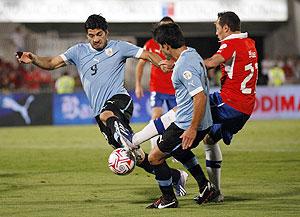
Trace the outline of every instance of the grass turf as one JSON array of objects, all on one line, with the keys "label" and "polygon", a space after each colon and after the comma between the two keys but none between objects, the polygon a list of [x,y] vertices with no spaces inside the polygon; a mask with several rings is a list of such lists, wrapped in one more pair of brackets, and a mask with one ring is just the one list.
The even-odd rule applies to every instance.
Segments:
[{"label": "grass turf", "polygon": [[[220,144],[223,152],[222,183],[223,191],[225,195],[225,202],[221,204],[207,204],[200,206],[194,203],[192,199],[197,193],[197,187],[195,182],[190,176],[187,187],[188,195],[179,199],[180,208],[176,209],[154,210],[146,210],[145,207],[160,195],[159,191],[153,176],[149,175],[137,167],[132,174],[123,177],[117,176],[110,172],[107,166],[107,158],[112,149],[106,143],[96,126],[66,126],[60,127],[44,126],[34,127],[0,128],[0,217],[31,217],[58,216],[62,217],[71,216],[103,217],[110,216],[174,216],[218,216],[222,217],[229,216],[262,216],[300,216],[300,120],[286,121],[250,121],[242,131],[236,136],[230,146]],[[203,149],[201,144],[195,151],[205,169]],[[170,162],[170,166],[182,168],[180,164]],[[143,125],[133,125],[135,130],[141,129]],[[150,144],[143,144],[144,148],[149,151]]]}]

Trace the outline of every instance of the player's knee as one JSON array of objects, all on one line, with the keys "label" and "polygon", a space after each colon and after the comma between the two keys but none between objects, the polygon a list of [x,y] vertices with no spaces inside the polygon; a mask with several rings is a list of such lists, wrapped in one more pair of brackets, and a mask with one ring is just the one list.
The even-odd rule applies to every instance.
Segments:
[{"label": "player's knee", "polygon": [[151,165],[158,165],[164,162],[163,161],[163,160],[158,158],[155,154],[151,153],[148,155],[148,160]]},{"label": "player's knee", "polygon": [[154,156],[154,155],[150,153],[148,156],[148,160],[151,165],[157,165],[157,160]]},{"label": "player's knee", "polygon": [[205,144],[210,145],[214,145],[216,143],[212,137],[208,134],[204,137],[203,141],[204,143]]},{"label": "player's knee", "polygon": [[111,116],[115,116],[113,112],[111,111],[106,111],[108,110],[104,111],[99,115],[100,119],[102,122],[106,122],[108,118],[113,117]]}]

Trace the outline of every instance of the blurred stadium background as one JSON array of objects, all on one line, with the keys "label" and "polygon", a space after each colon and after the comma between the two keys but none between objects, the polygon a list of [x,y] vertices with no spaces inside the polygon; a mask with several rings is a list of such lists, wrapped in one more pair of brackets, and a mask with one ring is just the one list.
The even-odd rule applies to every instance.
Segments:
[{"label": "blurred stadium background", "polygon": [[[87,0],[84,5],[78,0],[51,1],[43,0],[37,2],[33,0],[0,0],[0,87],[1,91],[0,100],[0,126],[36,124],[69,124],[92,123],[89,107],[81,88],[75,67],[70,66],[50,72],[42,70],[32,66],[21,66],[15,61],[14,53],[18,50],[28,50],[43,56],[60,54],[73,44],[86,40],[83,23],[91,13],[102,14],[109,21],[110,38],[129,41],[142,47],[144,42],[151,37],[151,27],[164,16],[170,16],[182,26],[188,45],[197,49],[202,56],[206,58],[215,53],[219,46],[215,33],[214,22],[219,11],[232,10],[239,15],[242,21],[242,31],[249,33],[250,37],[255,39],[259,55],[259,70],[257,106],[252,118],[256,119],[291,118],[300,118],[300,20],[300,1],[294,0],[223,0],[206,1],[202,0],[134,0],[130,1],[122,0],[103,1],[99,0]],[[135,70],[136,60],[131,59],[127,61],[126,84],[135,100],[135,110],[133,122],[144,122],[150,119],[148,93],[141,101],[134,98]],[[66,70],[76,79],[76,90],[74,94],[66,95],[55,95],[55,82]],[[274,85],[270,78],[270,72],[277,65],[284,74],[284,80],[280,80]],[[218,88],[219,70],[209,72],[212,87]],[[149,78],[149,64],[144,71],[143,84],[147,90]],[[20,112],[21,107],[29,110],[27,119]]]}]

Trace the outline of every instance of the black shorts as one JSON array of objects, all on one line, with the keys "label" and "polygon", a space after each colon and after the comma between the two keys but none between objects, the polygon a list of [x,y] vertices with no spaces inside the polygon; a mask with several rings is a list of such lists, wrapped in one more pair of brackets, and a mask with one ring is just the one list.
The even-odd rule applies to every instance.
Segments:
[{"label": "black shorts", "polygon": [[[132,116],[133,110],[133,102],[130,96],[129,96],[125,94],[117,94],[106,101],[102,110],[101,109],[101,113],[105,111],[111,111],[119,118],[121,122],[126,128],[132,132],[133,132],[130,126],[129,127],[130,120]],[[103,133],[107,140],[108,140],[109,144],[114,145],[115,141],[110,131],[104,124],[100,119],[99,115],[95,117],[101,132]]]},{"label": "black shorts", "polygon": [[[172,123],[166,130],[162,136],[162,138],[158,144],[158,148],[163,152],[166,154],[168,154],[172,155],[172,152],[179,148],[182,148],[181,143],[182,143],[182,139],[180,137],[183,133],[185,130],[182,129],[177,126],[176,124]],[[191,149],[197,147],[202,140],[209,131],[210,130],[210,126],[208,129],[202,131],[198,131],[195,139],[191,147]]]}]

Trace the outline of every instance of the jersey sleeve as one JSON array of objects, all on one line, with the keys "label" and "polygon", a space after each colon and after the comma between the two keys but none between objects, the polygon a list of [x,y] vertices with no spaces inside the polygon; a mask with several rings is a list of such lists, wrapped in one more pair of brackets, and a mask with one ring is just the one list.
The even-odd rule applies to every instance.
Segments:
[{"label": "jersey sleeve", "polygon": [[201,73],[205,73],[204,72],[202,68],[201,71],[196,71],[196,69],[192,68],[186,68],[188,69],[183,69],[179,74],[179,79],[187,89],[191,97],[199,93],[204,90],[200,77]]},{"label": "jersey sleeve", "polygon": [[71,64],[75,65],[79,62],[78,61],[79,45],[75,45],[71,47],[66,51],[62,54],[60,55],[66,64]]},{"label": "jersey sleeve", "polygon": [[234,45],[234,44],[229,41],[224,41],[219,48],[219,50],[215,53],[218,54],[222,55],[225,60],[225,61],[229,60],[232,56],[235,50]]},{"label": "jersey sleeve", "polygon": [[132,58],[130,57],[138,58],[140,57],[143,51],[143,48],[141,48],[131,43],[123,41],[120,41],[119,43],[120,51],[121,51],[123,56],[126,58]]}]

